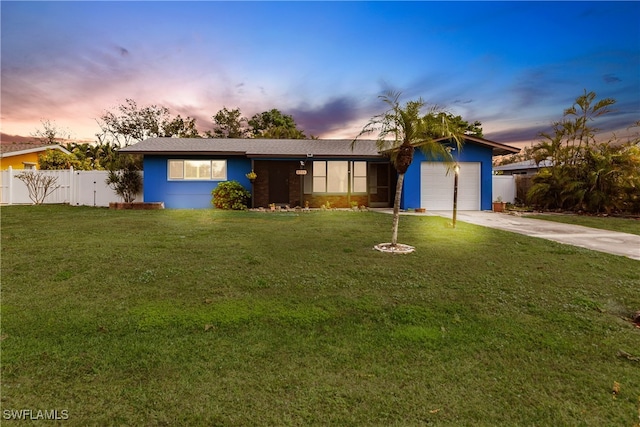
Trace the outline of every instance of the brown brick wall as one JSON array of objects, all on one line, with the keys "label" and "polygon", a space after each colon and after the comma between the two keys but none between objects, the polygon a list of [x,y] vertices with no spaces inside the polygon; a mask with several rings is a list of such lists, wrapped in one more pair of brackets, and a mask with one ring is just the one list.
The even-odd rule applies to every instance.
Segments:
[{"label": "brown brick wall", "polygon": [[254,199],[253,206],[267,208],[272,201],[269,198],[269,169],[275,167],[287,169],[289,186],[288,191],[288,202],[291,207],[300,206],[300,176],[296,175],[296,170],[300,162],[262,161],[254,161],[254,170],[257,176],[253,185]]},{"label": "brown brick wall", "polygon": [[[331,207],[342,208],[350,208],[351,206],[348,200],[348,195],[323,195],[315,194],[313,195],[305,194],[305,201],[309,201],[309,207],[314,208],[319,208],[329,200]],[[350,200],[357,203],[358,206],[368,206],[368,195],[351,195]]]},{"label": "brown brick wall", "polygon": [[266,162],[260,162],[256,161],[254,164],[254,171],[257,175],[257,177],[253,184],[253,192],[254,196],[253,205],[255,207],[265,207],[269,205],[268,196],[269,185],[268,176],[268,168]]}]

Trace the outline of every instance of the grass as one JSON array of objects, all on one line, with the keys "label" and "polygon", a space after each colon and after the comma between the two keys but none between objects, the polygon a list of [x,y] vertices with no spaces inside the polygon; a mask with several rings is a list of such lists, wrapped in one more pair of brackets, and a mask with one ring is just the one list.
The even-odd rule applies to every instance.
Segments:
[{"label": "grass", "polygon": [[[149,425],[194,426],[231,425],[468,425],[631,426],[639,420],[640,362],[619,355],[620,350],[640,357],[640,331],[625,319],[640,308],[640,272],[638,261],[462,223],[452,230],[447,219],[436,217],[401,217],[399,241],[416,246],[416,253],[396,256],[375,252],[371,247],[390,238],[391,216],[375,213],[317,211],[309,214],[228,212],[209,210],[115,211],[94,208],[57,206],[2,207],[2,410],[67,410],[69,426]],[[614,381],[621,385],[618,396],[611,394]]]},{"label": "grass", "polygon": [[554,214],[544,214],[540,215],[527,215],[527,217],[570,224],[578,225],[600,229],[640,235],[640,219],[632,218],[606,217],[578,215]]}]

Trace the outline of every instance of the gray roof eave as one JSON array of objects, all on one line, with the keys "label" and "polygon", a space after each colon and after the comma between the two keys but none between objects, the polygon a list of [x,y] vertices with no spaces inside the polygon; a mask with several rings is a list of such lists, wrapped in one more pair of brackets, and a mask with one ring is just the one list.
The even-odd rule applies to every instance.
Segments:
[{"label": "gray roof eave", "polygon": [[134,150],[136,149],[126,150],[122,149],[118,151],[128,154],[154,155],[163,156],[234,156],[246,156],[246,152],[240,151],[232,152],[234,151],[205,151],[203,150],[199,151],[177,150],[156,150],[152,151],[144,150]]},{"label": "gray roof eave", "polygon": [[[520,148],[513,147],[506,144],[500,143],[483,138],[471,135],[466,135],[464,138],[465,140],[472,141],[484,146],[492,148],[492,155],[495,156],[506,155],[511,154],[515,154],[521,151]],[[439,138],[440,141],[446,140],[446,138]]]},{"label": "gray roof eave", "polygon": [[319,156],[352,157],[380,157],[374,141],[363,141],[351,150],[350,141],[344,140],[280,140],[258,139],[232,139],[172,138],[151,138],[119,150],[123,153],[153,155],[245,155],[249,157],[307,157],[308,155]]},{"label": "gray roof eave", "polygon": [[383,154],[370,155],[356,154],[358,153],[350,154],[327,154],[317,153],[312,155],[305,153],[306,154],[301,153],[297,154],[247,154],[248,158],[258,159],[273,158],[283,158],[302,159],[300,158],[309,159],[327,159],[338,158],[342,159],[347,158],[379,159],[385,157]]}]

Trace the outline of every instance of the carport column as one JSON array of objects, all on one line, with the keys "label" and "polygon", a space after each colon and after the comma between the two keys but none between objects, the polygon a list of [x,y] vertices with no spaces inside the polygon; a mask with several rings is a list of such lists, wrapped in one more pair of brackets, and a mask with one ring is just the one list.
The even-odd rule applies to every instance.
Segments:
[{"label": "carport column", "polygon": [[299,175],[300,183],[300,208],[303,208],[304,206],[304,197],[303,193],[304,189],[304,179],[305,175],[301,175],[303,174]]},{"label": "carport column", "polygon": [[[254,203],[255,195],[255,188],[254,184],[255,180],[250,180],[251,188],[251,206],[252,210],[255,206],[254,207],[255,201]],[[254,159],[251,159],[251,171],[254,171]]]},{"label": "carport column", "polygon": [[306,175],[306,169],[305,167],[306,163],[303,159],[300,162],[300,167],[296,172],[300,182],[300,193],[299,197],[300,201],[300,208],[304,208],[304,179]]}]

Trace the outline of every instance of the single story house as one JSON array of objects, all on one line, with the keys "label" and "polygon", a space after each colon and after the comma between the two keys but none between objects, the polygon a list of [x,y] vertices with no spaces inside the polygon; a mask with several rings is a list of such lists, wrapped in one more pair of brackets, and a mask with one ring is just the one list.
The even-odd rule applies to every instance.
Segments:
[{"label": "single story house", "polygon": [[50,150],[58,150],[66,154],[70,154],[70,152],[58,144],[23,144],[14,143],[10,144],[2,144],[0,155],[0,170],[5,170],[10,167],[13,169],[38,169],[38,156]]},{"label": "single story house", "polygon": [[[164,202],[165,208],[206,208],[211,206],[211,192],[220,181],[235,180],[251,191],[253,207],[266,207],[271,204],[281,205],[318,207],[329,201],[333,207],[348,207],[353,204],[375,207],[389,207],[393,205],[397,174],[387,156],[377,150],[375,140],[362,140],[357,142],[352,150],[350,140],[226,139],[175,138],[151,138],[119,150],[123,153],[143,155],[145,202]],[[468,136],[461,152],[452,151],[460,167],[458,198],[458,209],[463,210],[490,210],[492,201],[492,156],[516,153],[519,149],[484,139]],[[422,207],[431,210],[451,210],[453,197],[453,174],[448,172],[442,161],[427,160],[421,152],[416,151],[414,160],[405,176],[401,209]],[[251,171],[255,171],[256,177],[252,183],[246,175]]]}]

